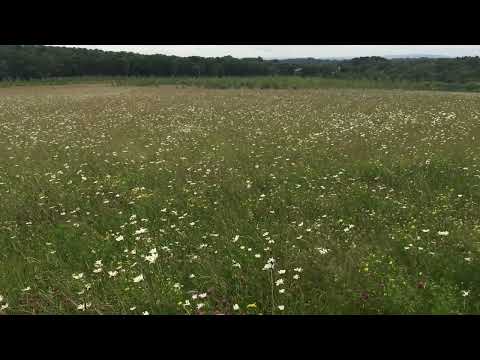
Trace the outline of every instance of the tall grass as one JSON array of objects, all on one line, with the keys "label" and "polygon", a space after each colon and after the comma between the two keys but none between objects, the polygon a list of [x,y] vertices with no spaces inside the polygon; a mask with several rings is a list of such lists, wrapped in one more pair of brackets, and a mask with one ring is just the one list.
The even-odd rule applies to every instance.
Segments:
[{"label": "tall grass", "polygon": [[317,77],[279,76],[249,77],[143,77],[131,77],[113,76],[111,77],[75,77],[55,78],[9,81],[0,81],[0,87],[38,85],[60,85],[83,84],[108,84],[114,86],[151,86],[172,85],[188,87],[196,87],[220,89],[237,89],[241,88],[258,89],[356,89],[388,89],[421,90],[455,91],[474,92],[480,92],[480,83],[469,83],[463,84],[453,83],[398,81],[355,79],[333,79]]},{"label": "tall grass", "polygon": [[304,90],[286,91],[230,90],[226,91],[164,87],[100,89],[92,97],[65,87],[59,96],[58,89],[31,96],[0,97],[0,313],[25,314],[203,314],[453,314],[480,313],[480,169],[479,165],[480,107],[477,97],[463,94],[342,89],[319,91]]},{"label": "tall grass", "polygon": [[241,88],[260,89],[315,89],[319,88],[346,89],[393,89],[416,90],[468,91],[480,91],[480,84],[450,84],[438,82],[424,82],[373,80],[359,79],[332,79],[316,77],[274,76],[267,76],[263,77],[225,77],[219,78],[211,77],[189,78],[158,78],[154,77],[140,78],[120,78],[113,80],[112,84],[118,86],[128,85],[143,86],[175,85],[186,86],[193,86],[206,88],[227,89],[237,89]]}]

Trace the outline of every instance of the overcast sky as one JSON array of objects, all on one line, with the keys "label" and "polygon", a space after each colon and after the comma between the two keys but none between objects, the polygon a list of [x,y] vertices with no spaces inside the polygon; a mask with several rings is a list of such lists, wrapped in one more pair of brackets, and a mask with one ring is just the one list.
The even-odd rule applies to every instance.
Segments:
[{"label": "overcast sky", "polygon": [[145,54],[158,54],[186,56],[219,57],[229,55],[239,58],[246,57],[261,57],[266,59],[281,58],[313,57],[317,58],[340,57],[377,56],[406,55],[418,54],[425,55],[462,56],[480,56],[480,45],[55,45],[60,46],[77,47],[115,51],[127,51]]}]

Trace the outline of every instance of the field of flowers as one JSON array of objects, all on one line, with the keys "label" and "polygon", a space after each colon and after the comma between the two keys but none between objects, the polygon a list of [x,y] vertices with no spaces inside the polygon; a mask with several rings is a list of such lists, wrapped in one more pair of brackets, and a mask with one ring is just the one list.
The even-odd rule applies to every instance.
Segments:
[{"label": "field of flowers", "polygon": [[165,87],[111,87],[82,86],[0,89],[0,314],[451,314],[480,313],[480,96],[473,94],[368,90],[223,90]]}]

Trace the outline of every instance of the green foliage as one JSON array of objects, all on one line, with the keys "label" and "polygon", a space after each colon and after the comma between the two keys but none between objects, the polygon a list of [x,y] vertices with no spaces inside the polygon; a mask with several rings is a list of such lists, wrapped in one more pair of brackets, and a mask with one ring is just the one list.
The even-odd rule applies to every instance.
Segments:
[{"label": "green foliage", "polygon": [[[379,57],[364,57],[347,60],[323,60],[307,59],[277,60],[269,61],[258,58],[236,59],[230,56],[218,58],[182,57],[159,55],[145,55],[123,52],[111,52],[73,48],[21,45],[0,45],[0,81],[25,80],[51,78],[100,76],[107,77],[115,76],[134,77],[211,77],[215,78],[236,77],[292,76],[300,66],[302,77],[320,77],[325,79],[373,82],[383,84],[383,88],[398,87],[398,82],[419,83],[415,87],[449,90],[459,90],[478,91],[480,87],[480,57],[467,57],[452,59],[399,59],[389,60]],[[286,85],[276,80],[262,81],[263,88],[278,88]],[[231,84],[213,82],[209,85],[220,87],[236,87]],[[302,87],[307,87],[305,83],[300,83]]]}]

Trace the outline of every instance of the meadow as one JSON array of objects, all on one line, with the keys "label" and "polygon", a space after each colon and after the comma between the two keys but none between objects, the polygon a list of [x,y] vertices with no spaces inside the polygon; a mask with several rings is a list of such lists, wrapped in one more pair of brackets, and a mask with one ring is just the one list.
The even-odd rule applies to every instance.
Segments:
[{"label": "meadow", "polygon": [[49,78],[41,79],[0,81],[0,88],[37,85],[52,86],[86,84],[104,85],[118,87],[143,86],[147,87],[173,85],[180,87],[194,87],[210,89],[288,89],[292,90],[301,89],[370,89],[439,91],[460,92],[480,92],[480,84],[476,82],[457,83],[453,82],[393,80],[350,79],[334,78],[327,78],[311,76],[250,76],[200,77],[161,77],[151,76],[147,77],[135,76],[128,77],[124,76],[74,76],[70,77]]},{"label": "meadow", "polygon": [[143,87],[94,85],[4,87],[0,93],[0,313],[7,314],[456,314],[480,313],[480,100],[477,94],[367,89],[212,89],[171,86]]}]

